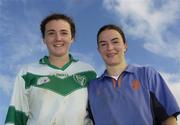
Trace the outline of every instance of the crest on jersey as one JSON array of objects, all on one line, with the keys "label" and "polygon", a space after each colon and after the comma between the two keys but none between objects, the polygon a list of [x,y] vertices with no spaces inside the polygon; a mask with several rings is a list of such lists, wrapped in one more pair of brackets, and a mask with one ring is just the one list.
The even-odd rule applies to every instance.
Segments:
[{"label": "crest on jersey", "polygon": [[85,86],[87,81],[86,77],[81,75],[74,75],[73,77],[75,81],[81,85],[81,86]]},{"label": "crest on jersey", "polygon": [[37,85],[39,85],[49,82],[51,80],[47,77],[40,77],[37,81]]},{"label": "crest on jersey", "polygon": [[61,79],[67,78],[68,76],[68,74],[66,73],[56,73],[55,76]]},{"label": "crest on jersey", "polygon": [[141,86],[141,85],[139,80],[133,80],[132,82],[132,86],[131,86],[133,90],[139,90]]}]

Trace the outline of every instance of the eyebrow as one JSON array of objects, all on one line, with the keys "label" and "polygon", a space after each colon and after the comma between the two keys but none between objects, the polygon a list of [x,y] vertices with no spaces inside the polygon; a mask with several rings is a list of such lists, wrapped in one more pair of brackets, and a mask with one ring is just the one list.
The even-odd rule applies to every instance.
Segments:
[{"label": "eyebrow", "polygon": [[[50,32],[55,31],[57,30],[52,29],[50,29],[45,32]],[[63,29],[59,31],[62,31],[65,32],[63,31],[68,32],[68,30],[67,30]]]},{"label": "eyebrow", "polygon": [[107,41],[102,41],[104,40],[97,42],[99,43],[103,43]]},{"label": "eyebrow", "polygon": [[116,37],[112,39],[111,40],[111,41],[118,40],[120,38]]},{"label": "eyebrow", "polygon": [[[113,37],[110,41],[118,40],[120,38],[116,37],[114,39]],[[99,43],[102,43],[107,41],[103,40],[101,41],[97,42]]]}]

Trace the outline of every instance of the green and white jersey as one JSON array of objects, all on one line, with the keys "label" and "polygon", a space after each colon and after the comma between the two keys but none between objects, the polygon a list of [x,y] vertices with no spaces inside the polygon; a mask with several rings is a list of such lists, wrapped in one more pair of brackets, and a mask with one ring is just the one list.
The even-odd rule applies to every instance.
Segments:
[{"label": "green and white jersey", "polygon": [[5,123],[7,125],[88,125],[92,123],[88,117],[87,109],[87,102],[88,98],[87,93],[87,89],[88,81],[96,77],[95,71],[90,65],[80,61],[74,60],[70,55],[70,62],[69,62],[61,68],[58,68],[50,64],[47,57],[42,58],[38,64],[32,64],[27,66],[22,69],[15,80],[14,89],[11,102],[7,115]]}]

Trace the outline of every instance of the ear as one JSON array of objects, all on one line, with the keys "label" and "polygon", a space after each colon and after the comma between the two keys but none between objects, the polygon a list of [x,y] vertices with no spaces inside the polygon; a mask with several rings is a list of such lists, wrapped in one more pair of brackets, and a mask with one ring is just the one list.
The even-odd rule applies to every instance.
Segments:
[{"label": "ear", "polygon": [[72,43],[76,40],[75,39],[73,36],[71,39],[71,43]]},{"label": "ear", "polygon": [[124,48],[125,46],[124,50],[126,51],[123,52],[126,52],[128,48],[128,44],[127,43],[123,44],[125,45]]}]

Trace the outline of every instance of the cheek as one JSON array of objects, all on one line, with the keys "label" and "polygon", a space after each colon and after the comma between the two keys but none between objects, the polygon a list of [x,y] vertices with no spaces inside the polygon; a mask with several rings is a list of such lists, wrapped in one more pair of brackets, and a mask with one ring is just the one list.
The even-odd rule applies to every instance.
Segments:
[{"label": "cheek", "polygon": [[116,47],[116,50],[121,53],[123,52],[124,54],[125,50],[125,47]]},{"label": "cheek", "polygon": [[70,38],[66,41],[70,41],[67,43],[72,44],[74,41],[74,39]]},{"label": "cheek", "polygon": [[50,42],[49,38],[45,38],[43,41],[45,45],[46,43],[46,45]]},{"label": "cheek", "polygon": [[98,49],[99,54],[102,56],[104,55],[104,51],[100,49]]}]

